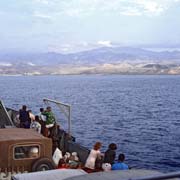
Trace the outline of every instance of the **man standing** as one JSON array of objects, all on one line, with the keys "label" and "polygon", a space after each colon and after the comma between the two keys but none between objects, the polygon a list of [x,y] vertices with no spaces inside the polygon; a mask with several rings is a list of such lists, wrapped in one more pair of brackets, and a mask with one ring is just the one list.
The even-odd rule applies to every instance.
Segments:
[{"label": "man standing", "polygon": [[46,111],[41,114],[46,116],[45,126],[46,128],[45,132],[45,136],[48,137],[49,136],[49,132],[50,130],[50,134],[51,136],[51,132],[53,128],[55,123],[55,119],[54,115],[51,110],[51,107],[48,106],[46,109]]},{"label": "man standing", "polygon": [[24,106],[23,104],[22,109],[19,110],[19,116],[20,124],[20,128],[30,128],[30,125],[31,121],[30,123],[31,119],[30,121],[29,111],[28,113],[27,108],[25,104]]},{"label": "man standing", "polygon": [[38,115],[39,115],[39,119],[43,121],[44,123],[46,120],[46,116],[44,114],[43,116],[44,108],[40,108],[40,111]]}]

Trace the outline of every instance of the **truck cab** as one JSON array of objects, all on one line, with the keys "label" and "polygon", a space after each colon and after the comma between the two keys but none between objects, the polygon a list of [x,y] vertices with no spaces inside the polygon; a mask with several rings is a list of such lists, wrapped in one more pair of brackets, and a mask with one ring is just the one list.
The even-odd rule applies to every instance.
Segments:
[{"label": "truck cab", "polygon": [[9,172],[14,173],[22,172],[20,173],[27,172],[32,172],[37,171],[54,169],[56,167],[55,166],[52,160],[52,140],[49,138],[47,138],[38,133],[31,129],[11,128],[3,128],[5,129],[0,129],[0,155],[1,153],[0,160],[0,171],[5,173]]}]

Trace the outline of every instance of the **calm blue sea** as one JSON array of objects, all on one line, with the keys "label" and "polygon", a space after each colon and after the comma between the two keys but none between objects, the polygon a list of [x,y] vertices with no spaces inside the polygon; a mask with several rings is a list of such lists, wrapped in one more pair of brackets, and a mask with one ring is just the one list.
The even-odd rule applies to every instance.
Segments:
[{"label": "calm blue sea", "polygon": [[[72,105],[72,130],[77,142],[91,148],[97,140],[103,143],[102,151],[105,151],[109,143],[113,142],[117,143],[118,147],[117,154],[121,152],[125,153],[126,157],[126,163],[133,168],[138,168],[155,169],[166,172],[171,171],[176,171],[180,170],[180,76],[122,76],[118,75],[106,76],[95,75],[91,76],[79,75],[81,76],[26,76],[12,77],[0,76],[0,97],[8,107],[14,108],[18,110],[24,103],[36,114],[43,105],[42,99],[45,97],[58,100]],[[60,112],[59,120],[62,125],[66,123]]]}]

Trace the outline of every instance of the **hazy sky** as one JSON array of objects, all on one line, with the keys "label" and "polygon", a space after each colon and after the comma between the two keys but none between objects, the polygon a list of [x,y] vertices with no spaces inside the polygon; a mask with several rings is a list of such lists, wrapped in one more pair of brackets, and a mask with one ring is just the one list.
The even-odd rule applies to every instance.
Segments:
[{"label": "hazy sky", "polygon": [[168,44],[173,45],[180,44],[180,0],[0,0],[0,51],[45,51],[68,52],[74,50],[85,49],[89,47],[99,46],[103,45],[110,46],[117,44],[124,45],[157,44],[166,45]]}]

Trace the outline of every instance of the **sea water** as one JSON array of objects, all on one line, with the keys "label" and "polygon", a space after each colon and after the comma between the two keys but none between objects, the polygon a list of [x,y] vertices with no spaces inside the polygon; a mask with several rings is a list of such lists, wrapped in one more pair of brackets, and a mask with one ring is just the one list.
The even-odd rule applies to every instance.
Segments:
[{"label": "sea water", "polygon": [[[19,110],[24,103],[37,115],[40,107],[44,107],[42,99],[47,98],[54,99],[71,105],[72,121],[72,134],[76,137],[76,141],[90,149],[97,140],[103,143],[102,151],[106,150],[109,143],[115,142],[118,145],[117,154],[122,153],[126,154],[126,162],[130,167],[135,168],[155,169],[166,172],[176,171],[180,170],[180,76],[132,76],[110,75],[106,76],[102,75],[80,75],[76,76],[0,76],[0,97],[7,106]],[[61,112],[58,118],[58,122],[63,126],[68,126]]]}]

